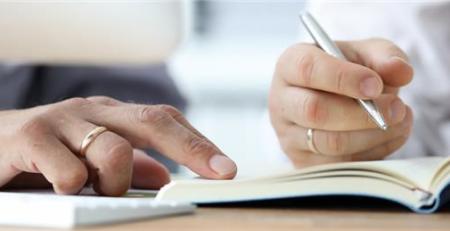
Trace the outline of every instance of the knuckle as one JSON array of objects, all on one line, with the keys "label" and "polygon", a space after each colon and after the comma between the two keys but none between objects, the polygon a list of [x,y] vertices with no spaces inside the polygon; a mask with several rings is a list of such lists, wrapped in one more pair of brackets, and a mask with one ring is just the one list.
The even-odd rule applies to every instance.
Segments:
[{"label": "knuckle", "polygon": [[311,86],[312,76],[312,74],[314,67],[316,61],[312,53],[306,52],[305,52],[303,53],[297,57],[296,64],[297,69],[298,77],[299,80],[301,85],[306,86]]},{"label": "knuckle", "polygon": [[310,53],[315,47],[316,46],[310,43],[298,43],[291,45],[287,50],[286,48],[286,53],[290,54],[291,53],[295,56],[299,54],[306,53]]},{"label": "knuckle", "polygon": [[[304,120],[307,124],[305,125],[308,125],[312,127],[317,127],[317,125],[320,125],[324,123],[326,119],[327,115],[327,109],[321,105],[321,101],[319,96],[311,94],[310,94],[302,98],[303,102],[301,102],[302,106],[298,108],[301,110],[300,114],[304,119]],[[316,126],[311,126],[311,125],[315,125]]]},{"label": "knuckle", "polygon": [[326,135],[326,146],[328,150],[329,153],[333,155],[340,155],[347,154],[346,146],[347,147],[348,146],[349,138],[347,133],[339,132],[327,132]]},{"label": "knuckle", "polygon": [[310,44],[304,43],[300,43],[292,45],[291,46],[284,50],[284,51],[280,56],[277,61],[275,68],[276,72],[282,70],[286,68],[286,64],[292,63],[292,61],[296,61],[295,62],[294,64],[298,64],[301,59],[306,55],[308,56],[308,55],[312,57],[312,56],[308,54],[311,54],[311,48],[314,47]]},{"label": "knuckle", "polygon": [[183,151],[188,155],[184,155],[183,159],[181,161],[182,164],[189,164],[190,162],[203,157],[206,157],[218,151],[216,149],[206,138],[192,137],[184,144]]},{"label": "knuckle", "polygon": [[70,108],[77,108],[84,107],[91,104],[92,102],[89,100],[85,98],[79,97],[74,97],[76,98],[72,98],[62,101],[61,104]]},{"label": "knuckle", "polygon": [[284,53],[279,56],[276,62],[275,67],[275,73],[273,77],[274,79],[278,77],[279,76],[278,72],[279,73],[283,70],[285,63],[285,56],[286,50]]},{"label": "knuckle", "polygon": [[280,139],[281,139],[288,136],[288,131],[289,127],[284,124],[286,123],[280,123],[278,118],[273,117],[275,116],[270,115],[270,122],[272,126],[273,130],[275,133],[277,138]]},{"label": "knuckle", "polygon": [[282,89],[279,88],[273,84],[270,90],[269,95],[267,100],[268,110],[272,119],[279,117],[284,114],[286,110],[286,106],[285,102],[281,99],[283,95]]},{"label": "knuckle", "polygon": [[20,126],[19,130],[19,134],[23,136],[24,137],[28,137],[32,139],[34,139],[42,137],[47,134],[51,133],[50,125],[47,121],[44,116],[38,115],[26,121]]},{"label": "knuckle", "polygon": [[173,117],[178,117],[182,116],[182,113],[176,108],[174,106],[162,104],[163,105],[156,105],[156,107],[157,107],[162,111],[167,113]]},{"label": "knuckle", "polygon": [[292,140],[287,137],[280,137],[279,140],[280,147],[283,152],[289,155],[293,155],[292,154],[297,152],[298,151],[296,146],[292,143]]},{"label": "knuckle", "polygon": [[110,106],[117,105],[117,101],[115,99],[105,96],[93,96],[86,98],[86,99],[91,102],[95,102],[107,105],[112,105]]},{"label": "knuckle", "polygon": [[303,45],[303,44],[299,43],[301,44],[296,44],[292,45],[284,50],[278,59],[276,64],[276,68],[277,70],[282,69],[287,62],[291,59],[291,57],[296,55]]},{"label": "knuckle", "polygon": [[148,123],[157,126],[157,127],[162,126],[168,123],[171,117],[168,113],[154,106],[142,106],[144,107],[139,107],[138,111],[137,109],[137,114],[135,118],[137,118],[138,122],[143,123]]},{"label": "knuckle", "polygon": [[298,142],[293,142],[292,137],[292,131],[290,131],[291,127],[283,126],[280,125],[274,122],[273,127],[277,137],[279,146],[284,153],[289,154],[297,150],[296,144],[298,144]]},{"label": "knuckle", "polygon": [[78,192],[85,184],[88,178],[88,174],[87,169],[83,166],[81,165],[60,173],[59,178],[56,179],[53,183],[53,185],[57,187],[60,192],[68,194],[72,194]]},{"label": "knuckle", "polygon": [[345,92],[344,86],[343,82],[346,76],[347,72],[347,68],[345,65],[341,65],[340,67],[336,69],[336,75],[335,80],[332,87],[338,92]]}]

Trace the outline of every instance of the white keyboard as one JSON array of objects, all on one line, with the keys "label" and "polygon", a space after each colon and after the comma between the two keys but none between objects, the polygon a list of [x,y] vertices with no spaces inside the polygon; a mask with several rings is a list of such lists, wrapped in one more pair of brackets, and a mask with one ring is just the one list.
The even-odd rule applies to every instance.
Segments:
[{"label": "white keyboard", "polygon": [[15,192],[0,192],[0,225],[44,227],[69,228],[79,226],[113,223],[178,214],[192,213],[195,208],[194,204],[184,203],[157,201],[150,197],[136,197],[136,192],[129,197],[122,197],[118,198],[80,195],[82,196],[62,196],[49,193],[48,194]]}]

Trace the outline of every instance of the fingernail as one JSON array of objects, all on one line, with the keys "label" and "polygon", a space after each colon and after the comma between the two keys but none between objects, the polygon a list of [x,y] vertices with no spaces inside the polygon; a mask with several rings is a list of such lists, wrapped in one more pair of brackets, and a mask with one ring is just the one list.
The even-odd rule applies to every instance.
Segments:
[{"label": "fingernail", "polygon": [[378,80],[374,77],[369,77],[360,82],[360,89],[363,95],[367,97],[372,98],[377,97],[380,93],[379,88],[379,84]]},{"label": "fingernail", "polygon": [[222,176],[229,175],[235,173],[237,168],[235,164],[232,160],[225,156],[224,155],[216,154],[210,158],[209,163],[210,167],[218,174]]},{"label": "fingernail", "polygon": [[391,104],[389,115],[391,120],[393,121],[397,121],[401,120],[400,116],[402,115],[404,110],[405,110],[405,106],[404,105],[399,99],[395,99]]},{"label": "fingernail", "polygon": [[401,57],[397,56],[393,56],[389,59],[392,61],[399,61],[407,65],[410,65],[408,61],[405,59]]},{"label": "fingernail", "polygon": [[405,65],[412,69],[414,68],[412,66],[409,62],[409,61],[404,58],[397,56],[392,56],[389,61],[390,62],[400,62]]}]

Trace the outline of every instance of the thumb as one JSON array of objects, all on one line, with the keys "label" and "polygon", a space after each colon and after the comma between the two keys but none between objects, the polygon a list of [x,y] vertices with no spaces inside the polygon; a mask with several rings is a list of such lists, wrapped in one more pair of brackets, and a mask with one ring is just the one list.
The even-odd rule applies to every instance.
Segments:
[{"label": "thumb", "polygon": [[134,151],[132,183],[132,187],[136,188],[147,189],[158,189],[170,182],[170,177],[168,169],[163,165],[151,157],[147,155],[144,151],[136,149]]}]

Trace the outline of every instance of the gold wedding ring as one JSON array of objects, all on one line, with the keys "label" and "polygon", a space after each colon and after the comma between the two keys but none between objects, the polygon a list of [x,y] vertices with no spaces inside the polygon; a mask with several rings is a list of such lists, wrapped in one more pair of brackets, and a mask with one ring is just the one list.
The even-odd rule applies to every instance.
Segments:
[{"label": "gold wedding ring", "polygon": [[314,143],[313,136],[314,138],[313,134],[313,130],[312,128],[308,128],[307,133],[307,144],[310,150],[314,153],[319,153]]},{"label": "gold wedding ring", "polygon": [[89,132],[84,138],[81,144],[80,153],[80,154],[83,158],[86,154],[88,148],[93,141],[100,135],[109,130],[105,127],[99,126]]}]

